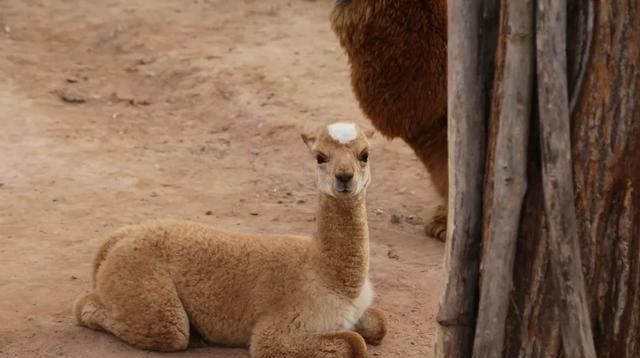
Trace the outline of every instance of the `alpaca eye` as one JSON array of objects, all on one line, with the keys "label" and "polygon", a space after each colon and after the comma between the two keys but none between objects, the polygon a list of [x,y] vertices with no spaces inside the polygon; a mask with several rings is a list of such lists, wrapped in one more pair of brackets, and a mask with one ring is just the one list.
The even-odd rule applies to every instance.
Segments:
[{"label": "alpaca eye", "polygon": [[360,154],[359,159],[361,161],[366,163],[367,161],[368,163],[369,156],[368,152],[364,152]]},{"label": "alpaca eye", "polygon": [[316,156],[316,160],[318,164],[323,164],[328,162],[329,160],[327,156],[323,154],[319,154]]}]

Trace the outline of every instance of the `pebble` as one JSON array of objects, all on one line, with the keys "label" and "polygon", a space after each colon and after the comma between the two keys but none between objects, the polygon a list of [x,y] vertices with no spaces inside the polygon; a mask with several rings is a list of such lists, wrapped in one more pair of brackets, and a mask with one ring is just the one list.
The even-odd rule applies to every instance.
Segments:
[{"label": "pebble", "polygon": [[399,260],[400,257],[395,249],[389,249],[387,253],[388,258],[395,260]]},{"label": "pebble", "polygon": [[390,220],[391,223],[393,224],[397,224],[401,223],[401,220],[400,216],[396,214],[392,214]]},{"label": "pebble", "polygon": [[135,62],[139,65],[145,65],[150,64],[156,61],[155,60],[154,58],[153,58],[140,58]]},{"label": "pebble", "polygon": [[206,210],[205,215],[210,216],[214,213],[210,210],[208,211],[207,212]]},{"label": "pebble", "polygon": [[86,97],[83,96],[77,93],[69,91],[63,91],[61,95],[61,99],[65,102],[70,103],[82,103],[86,102]]}]

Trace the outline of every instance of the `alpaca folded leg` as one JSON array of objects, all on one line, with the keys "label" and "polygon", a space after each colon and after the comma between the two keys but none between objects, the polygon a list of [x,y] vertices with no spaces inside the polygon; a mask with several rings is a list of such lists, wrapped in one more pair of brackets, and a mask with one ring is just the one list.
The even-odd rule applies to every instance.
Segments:
[{"label": "alpaca folded leg", "polygon": [[355,327],[355,331],[362,336],[367,343],[374,345],[379,345],[387,332],[387,321],[385,313],[381,310],[376,308],[369,308],[364,313],[358,322]]},{"label": "alpaca folded leg", "polygon": [[365,341],[358,333],[349,331],[341,331],[332,333],[320,334],[299,334],[293,333],[285,334],[282,330],[272,329],[267,329],[255,333],[252,339],[250,350],[251,358],[363,358],[367,357],[367,350]]},{"label": "alpaca folded leg", "polygon": [[177,298],[168,300],[172,303],[164,301],[169,304],[159,306],[154,304],[160,302],[140,302],[140,310],[133,312],[116,308],[110,311],[105,308],[97,294],[92,293],[81,297],[74,304],[74,315],[78,323],[92,329],[108,331],[118,337],[137,348],[161,351],[176,351],[186,349],[189,343],[189,326],[187,316]]},{"label": "alpaca folded leg", "polygon": [[96,330],[104,330],[107,319],[105,310],[102,304],[96,295],[92,293],[78,297],[73,306],[73,314],[78,324]]},{"label": "alpaca folded leg", "polygon": [[[189,320],[170,276],[160,268],[151,266],[143,260],[134,259],[115,263],[108,261],[104,262],[97,277],[96,288],[94,292],[78,299],[74,307],[74,314],[79,323],[88,327],[108,331],[136,348],[163,351],[174,351],[186,349],[189,342]],[[136,275],[127,274],[136,271]]]},{"label": "alpaca folded leg", "polygon": [[424,229],[426,235],[434,238],[440,241],[446,241],[447,225],[447,210],[445,206],[438,206],[437,208],[431,217],[427,219]]}]

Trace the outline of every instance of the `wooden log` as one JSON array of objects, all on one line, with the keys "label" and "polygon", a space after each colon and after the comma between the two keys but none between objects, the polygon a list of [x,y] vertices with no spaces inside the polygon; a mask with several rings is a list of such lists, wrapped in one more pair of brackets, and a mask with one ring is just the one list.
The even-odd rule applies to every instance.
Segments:
[{"label": "wooden log", "polygon": [[567,75],[566,42],[566,0],[539,0],[537,8],[537,29],[536,33],[540,139],[545,215],[549,239],[551,271],[557,289],[562,337],[565,356],[569,358],[588,358],[595,357],[595,352],[581,263],[576,221],[571,154],[571,140]]},{"label": "wooden log", "polygon": [[449,163],[448,228],[444,262],[446,277],[437,317],[438,327],[434,356],[447,358],[470,357],[472,348],[476,313],[479,257],[479,247],[481,231],[482,186],[485,143],[485,116],[487,104],[487,68],[483,54],[490,51],[483,45],[490,42],[482,32],[483,18],[492,15],[484,11],[494,0],[477,1],[449,0],[448,5],[448,141]]},{"label": "wooden log", "polygon": [[502,11],[500,31],[500,49],[498,54],[491,123],[492,128],[488,143],[490,153],[488,160],[492,162],[487,167],[487,185],[493,187],[484,191],[491,196],[485,199],[485,234],[481,269],[480,296],[473,352],[474,357],[499,357],[503,355],[505,331],[505,326],[512,286],[512,274],[522,206],[527,184],[527,150],[533,88],[533,56],[534,52],[533,37],[534,11],[533,2],[529,0],[502,0]]}]

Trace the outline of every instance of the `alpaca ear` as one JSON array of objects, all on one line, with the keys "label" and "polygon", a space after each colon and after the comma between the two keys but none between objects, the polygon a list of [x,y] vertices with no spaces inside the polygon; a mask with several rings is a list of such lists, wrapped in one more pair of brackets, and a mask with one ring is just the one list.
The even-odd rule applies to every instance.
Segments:
[{"label": "alpaca ear", "polygon": [[308,148],[311,149],[313,145],[316,140],[316,138],[315,136],[304,133],[302,133],[301,136],[302,141],[303,141]]},{"label": "alpaca ear", "polygon": [[371,129],[368,129],[364,131],[365,136],[369,139],[373,138],[375,134],[375,130]]}]

